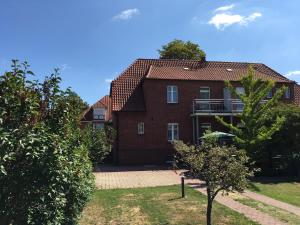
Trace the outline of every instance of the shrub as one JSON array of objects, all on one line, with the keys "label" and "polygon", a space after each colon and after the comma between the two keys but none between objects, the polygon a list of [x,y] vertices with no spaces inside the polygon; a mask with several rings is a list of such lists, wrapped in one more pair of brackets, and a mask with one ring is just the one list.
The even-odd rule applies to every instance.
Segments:
[{"label": "shrub", "polygon": [[85,104],[76,94],[69,89],[62,91],[59,85],[61,80],[57,70],[43,82],[33,81],[28,76],[33,74],[29,69],[26,62],[21,65],[15,59],[12,66],[12,70],[3,74],[0,78],[0,179],[1,186],[0,193],[0,224],[11,224],[15,225],[32,224],[76,224],[82,210],[90,196],[94,185],[94,179],[86,145],[81,140],[78,117]]}]

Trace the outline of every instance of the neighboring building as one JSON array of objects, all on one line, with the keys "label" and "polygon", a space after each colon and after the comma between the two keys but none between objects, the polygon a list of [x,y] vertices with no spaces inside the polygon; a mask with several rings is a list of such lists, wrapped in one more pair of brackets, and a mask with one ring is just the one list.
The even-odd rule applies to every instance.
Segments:
[{"label": "neighboring building", "polygon": [[88,124],[92,124],[94,128],[104,128],[105,121],[106,122],[111,121],[111,100],[109,96],[107,95],[102,98],[96,102],[96,103],[91,106],[84,112],[82,117],[81,122],[82,127],[84,127]]},{"label": "neighboring building", "polygon": [[213,130],[226,131],[226,129],[215,120],[214,115],[224,116],[226,120],[238,124],[236,116],[244,108],[240,101],[232,98],[223,81],[230,80],[240,93],[244,91],[238,82],[241,77],[246,74],[250,64],[255,71],[255,77],[265,79],[273,79],[276,83],[276,88],[270,92],[266,99],[271,97],[279,86],[286,85],[288,89],[283,97],[283,101],[300,103],[300,89],[295,82],[290,80],[263,64],[257,63],[223,62],[187,60],[137,59],[134,63],[129,66],[121,75],[112,82],[110,92],[112,108],[112,120],[117,133],[116,145],[114,147],[114,159],[117,164],[152,164],[163,163],[172,159],[173,151],[171,141],[177,139],[182,140],[186,143],[197,143],[205,130],[209,128]]}]

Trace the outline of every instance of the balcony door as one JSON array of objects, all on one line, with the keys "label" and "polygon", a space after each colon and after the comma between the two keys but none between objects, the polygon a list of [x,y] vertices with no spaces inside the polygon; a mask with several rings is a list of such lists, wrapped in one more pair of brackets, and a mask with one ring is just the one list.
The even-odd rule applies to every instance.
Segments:
[{"label": "balcony door", "polygon": [[208,87],[200,87],[200,110],[209,111],[210,109],[210,88]]},{"label": "balcony door", "polygon": [[231,93],[229,89],[228,88],[224,88],[223,90],[224,102],[224,110],[230,112],[232,111],[232,106],[231,97]]}]

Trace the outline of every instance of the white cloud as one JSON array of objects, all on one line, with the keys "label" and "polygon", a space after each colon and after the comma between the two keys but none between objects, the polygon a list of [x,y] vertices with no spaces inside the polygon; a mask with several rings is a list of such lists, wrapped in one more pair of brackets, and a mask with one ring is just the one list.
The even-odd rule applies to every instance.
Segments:
[{"label": "white cloud", "polygon": [[111,83],[113,80],[114,79],[106,78],[105,81],[107,83]]},{"label": "white cloud", "polygon": [[223,30],[227,27],[232,25],[237,24],[245,26],[249,23],[254,21],[258,18],[262,16],[262,14],[258,12],[255,12],[248,16],[244,16],[237,14],[225,13],[221,13],[214,15],[208,23],[208,24],[213,25],[219,30]]},{"label": "white cloud", "polygon": [[215,12],[220,11],[227,11],[234,8],[235,6],[235,4],[230,4],[232,5],[228,5],[220,7],[216,9],[215,8]]},{"label": "white cloud", "polygon": [[113,17],[113,20],[127,20],[131,19],[134,15],[137,15],[141,12],[136,8],[132,8],[134,9],[128,9],[121,12],[117,15]]},{"label": "white cloud", "polygon": [[295,70],[297,71],[291,71],[286,74],[287,78],[288,77],[295,75],[300,75],[300,70]]},{"label": "white cloud", "polygon": [[62,72],[63,71],[67,69],[70,69],[71,67],[67,64],[62,64],[60,68]]}]

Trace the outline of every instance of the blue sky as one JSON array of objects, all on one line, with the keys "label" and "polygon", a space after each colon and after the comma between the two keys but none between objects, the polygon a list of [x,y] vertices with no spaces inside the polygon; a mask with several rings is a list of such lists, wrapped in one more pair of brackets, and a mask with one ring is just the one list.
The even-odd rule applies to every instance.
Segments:
[{"label": "blue sky", "polygon": [[63,80],[63,87],[71,86],[86,102],[92,103],[109,92],[109,81],[114,78],[121,72],[136,58],[158,58],[157,50],[164,44],[174,39],[190,40],[199,44],[206,53],[209,60],[260,62],[264,63],[293,80],[300,82],[300,19],[299,12],[300,0],[246,0],[242,1],[210,0],[153,0],[149,1],[141,0],[50,0],[46,1],[34,0],[0,0],[0,72],[8,70],[11,59],[27,60],[30,64],[38,79],[41,79],[52,72],[54,67],[60,67]]}]

